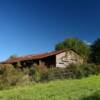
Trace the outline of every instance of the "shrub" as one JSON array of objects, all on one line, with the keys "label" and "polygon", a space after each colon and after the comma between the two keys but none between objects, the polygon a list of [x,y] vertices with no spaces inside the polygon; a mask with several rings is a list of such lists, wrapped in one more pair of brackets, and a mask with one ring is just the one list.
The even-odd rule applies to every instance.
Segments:
[{"label": "shrub", "polygon": [[37,82],[46,80],[47,78],[48,73],[47,75],[48,71],[48,70],[44,63],[39,64],[41,65],[34,64],[31,66],[30,71],[30,76],[32,76],[33,80]]},{"label": "shrub", "polygon": [[97,66],[93,64],[84,64],[80,65],[76,64],[75,66],[75,64],[71,64],[65,68],[59,68],[53,67],[53,66],[48,69],[44,63],[40,63],[39,65],[35,64],[34,63],[31,67],[23,68],[23,71],[16,68],[12,65],[8,64],[0,64],[0,89],[7,88],[11,86],[20,85],[33,83],[31,82],[43,82],[52,80],[61,79],[67,79],[71,78],[72,79],[76,78],[78,79],[83,77],[87,77],[91,75],[98,74],[100,73],[100,66]]},{"label": "shrub", "polygon": [[70,65],[65,69],[69,71],[67,72],[72,72],[72,76],[74,76],[76,78],[88,77],[88,76],[96,74],[99,74],[98,68],[99,67],[93,64],[89,64],[75,65],[72,64]]},{"label": "shrub", "polygon": [[65,75],[69,73],[66,73],[66,72],[65,68],[59,68],[53,67],[55,68],[50,68],[48,72],[48,80],[63,79],[66,78],[67,75]]},{"label": "shrub", "polygon": [[100,73],[100,67],[93,64],[84,64],[80,65],[76,64],[71,64],[65,68],[51,68],[49,69],[48,78],[49,80],[62,79],[68,78],[66,79],[71,78],[72,79],[77,78],[78,79],[83,77],[87,77],[91,75],[94,75],[95,73],[95,75]]},{"label": "shrub", "polygon": [[2,64],[0,64],[0,75],[3,75],[5,71],[4,65]]},{"label": "shrub", "polygon": [[26,79],[24,79],[25,75],[21,70],[15,69],[13,65],[9,64],[1,64],[0,67],[0,89],[7,88],[11,86],[16,86],[14,85],[20,84],[20,85],[25,83],[26,81]]}]

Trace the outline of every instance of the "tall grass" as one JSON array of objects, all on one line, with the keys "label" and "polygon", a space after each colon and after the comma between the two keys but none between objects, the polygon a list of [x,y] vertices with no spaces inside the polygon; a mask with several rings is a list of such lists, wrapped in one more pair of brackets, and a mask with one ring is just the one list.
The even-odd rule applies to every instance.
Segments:
[{"label": "tall grass", "polygon": [[40,83],[28,86],[21,87],[17,87],[13,89],[0,91],[0,100],[100,100],[100,92],[99,94],[100,86],[100,76],[92,76],[89,78],[78,79],[70,80],[58,80],[47,83]]}]

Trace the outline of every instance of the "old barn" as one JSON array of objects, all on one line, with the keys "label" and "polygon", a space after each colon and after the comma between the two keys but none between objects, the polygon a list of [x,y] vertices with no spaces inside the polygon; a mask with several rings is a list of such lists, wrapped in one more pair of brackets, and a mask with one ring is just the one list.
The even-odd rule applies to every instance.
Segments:
[{"label": "old barn", "polygon": [[70,50],[59,50],[61,51],[56,51],[40,54],[36,54],[20,57],[15,58],[7,60],[1,63],[4,64],[13,64],[15,67],[17,64],[17,67],[19,62],[20,64],[20,68],[21,66],[25,67],[30,66],[35,63],[38,64],[42,63],[41,62],[45,63],[46,66],[51,67],[49,66],[60,67],[65,67],[72,63],[76,64],[80,64],[84,62],[83,61],[82,57],[75,52],[76,51]]}]

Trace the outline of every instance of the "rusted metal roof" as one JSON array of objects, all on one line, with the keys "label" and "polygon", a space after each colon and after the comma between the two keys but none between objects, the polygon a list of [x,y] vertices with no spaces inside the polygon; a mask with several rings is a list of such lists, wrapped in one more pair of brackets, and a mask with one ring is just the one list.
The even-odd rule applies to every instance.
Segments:
[{"label": "rusted metal roof", "polygon": [[25,61],[30,60],[37,60],[51,56],[56,55],[65,51],[66,50],[61,50],[59,51],[54,51],[46,53],[40,54],[34,54],[36,55],[32,54],[34,55],[29,55],[21,57],[10,59],[0,63],[3,64],[11,64],[17,62]]}]

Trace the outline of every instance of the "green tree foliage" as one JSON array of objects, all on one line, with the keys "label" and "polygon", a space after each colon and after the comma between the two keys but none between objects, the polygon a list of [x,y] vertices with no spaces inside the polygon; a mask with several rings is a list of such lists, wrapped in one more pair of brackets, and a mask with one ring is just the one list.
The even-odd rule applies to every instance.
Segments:
[{"label": "green tree foliage", "polygon": [[100,38],[98,39],[92,44],[91,49],[91,53],[90,58],[91,62],[93,62],[97,64],[100,64]]},{"label": "green tree foliage", "polygon": [[13,59],[19,57],[15,54],[13,55],[11,55],[8,59],[8,60]]},{"label": "green tree foliage", "polygon": [[69,49],[73,49],[75,51],[83,57],[87,59],[90,52],[90,50],[89,45],[88,45],[84,42],[81,40],[77,38],[68,38],[63,41],[64,42],[59,43],[55,46],[55,50]]}]

